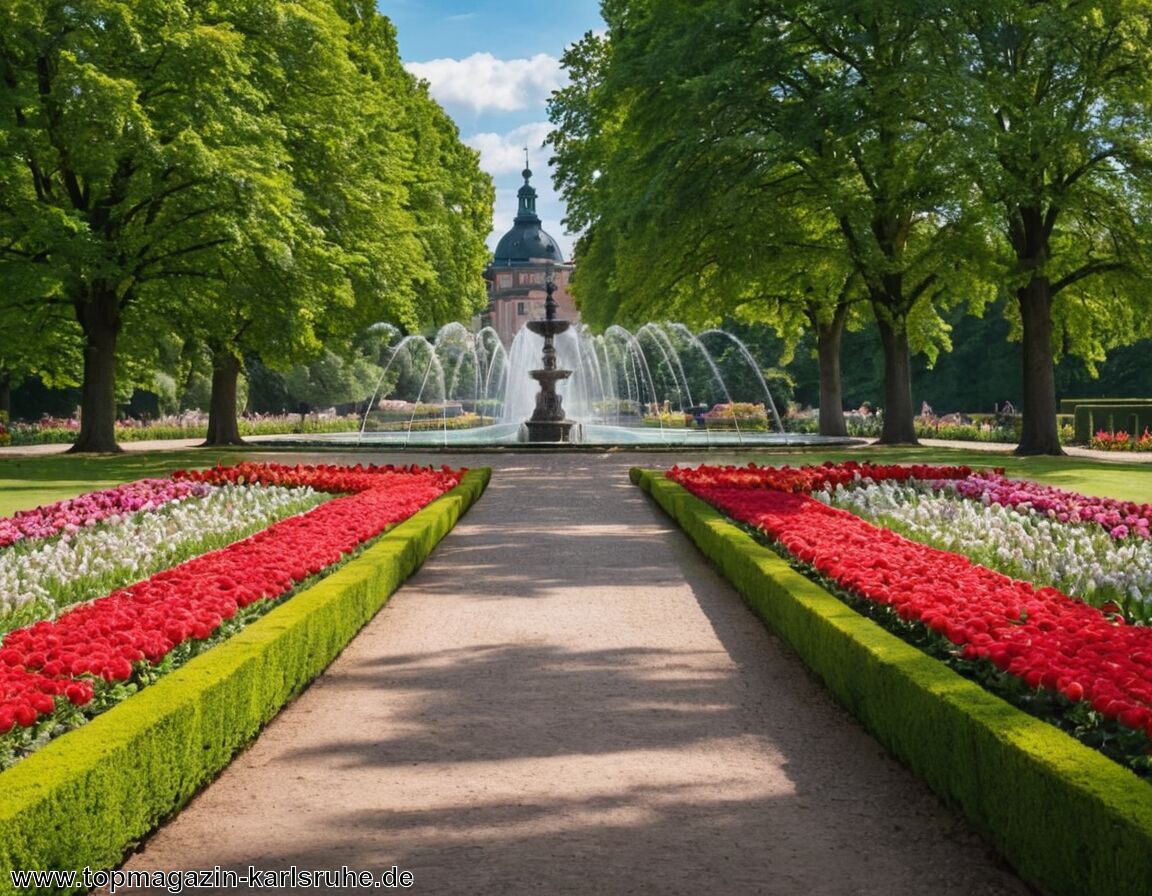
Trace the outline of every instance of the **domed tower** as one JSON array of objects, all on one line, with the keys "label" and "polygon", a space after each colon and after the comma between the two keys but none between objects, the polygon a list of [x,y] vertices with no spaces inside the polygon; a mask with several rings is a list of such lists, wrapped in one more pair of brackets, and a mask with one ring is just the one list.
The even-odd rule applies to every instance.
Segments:
[{"label": "domed tower", "polygon": [[512,227],[501,239],[497,245],[494,255],[493,267],[517,265],[523,266],[535,262],[562,264],[564,259],[558,243],[541,228],[541,222],[536,212],[537,193],[530,183],[532,172],[527,166],[522,173],[524,181],[518,192],[518,211]]},{"label": "domed tower", "polygon": [[537,194],[531,183],[532,171],[528,168],[526,151],[526,166],[522,173],[524,181],[518,192],[518,210],[511,229],[499,240],[491,263],[483,274],[489,285],[489,306],[482,322],[493,327],[507,347],[528,320],[544,318],[546,294],[545,289],[546,278],[551,275],[555,288],[554,297],[560,315],[574,322],[579,317],[567,288],[571,265],[567,265],[558,242],[543,230],[536,209]]}]

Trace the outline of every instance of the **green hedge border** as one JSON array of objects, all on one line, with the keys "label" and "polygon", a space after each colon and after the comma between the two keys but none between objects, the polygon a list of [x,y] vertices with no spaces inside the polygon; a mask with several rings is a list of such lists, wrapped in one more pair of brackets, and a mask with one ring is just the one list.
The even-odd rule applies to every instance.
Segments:
[{"label": "green hedge border", "polygon": [[9,870],[104,869],[118,866],[128,851],[189,800],[231,760],[287,702],[293,699],[337,656],[484,491],[492,472],[486,468],[468,471],[458,486],[392,529],[355,559],[227,640],[82,727],[55,740],[0,775],[0,894],[14,894]]},{"label": "green hedge border", "polygon": [[1053,727],[1022,712],[865,619],[706,504],[656,471],[633,468],[630,479],[654,498],[741,593],[755,612],[785,639],[834,694],[888,750],[927,782],[946,802],[958,808],[1024,879],[1045,891],[1062,896],[1146,896],[1152,895],[1152,785]]}]

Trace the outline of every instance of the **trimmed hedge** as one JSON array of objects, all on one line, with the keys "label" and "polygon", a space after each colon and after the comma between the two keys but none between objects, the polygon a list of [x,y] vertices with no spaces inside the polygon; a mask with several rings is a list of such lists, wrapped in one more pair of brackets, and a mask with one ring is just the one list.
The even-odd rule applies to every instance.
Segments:
[{"label": "trimmed hedge", "polygon": [[0,775],[0,894],[13,894],[9,870],[115,868],[135,845],[183,805],[230,761],[286,703],[299,694],[344,648],[483,492],[491,475],[488,468],[467,472],[461,484],[388,532],[355,559],[287,601],[245,629],[75,731],[66,733]]},{"label": "trimmed hedge", "polygon": [[958,808],[1024,879],[1058,896],[1149,896],[1152,892],[1152,784],[1046,723],[1025,714],[861,616],[706,504],[655,471],[632,469],[632,481],[648,492],[738,589],[755,612],[786,640],[835,695],[889,751],[913,770],[948,803]]},{"label": "trimmed hedge", "polygon": [[1078,443],[1086,445],[1095,433],[1102,430],[1111,433],[1122,430],[1127,431],[1133,438],[1138,437],[1145,427],[1152,427],[1152,399],[1119,399],[1111,400],[1099,399],[1097,400],[1074,400],[1072,411],[1074,415],[1074,439]]},{"label": "trimmed hedge", "polygon": [[1086,404],[1125,405],[1139,405],[1152,404],[1152,398],[1119,398],[1096,397],[1092,398],[1065,398],[1059,400],[1059,413],[1073,415],[1077,406]]}]

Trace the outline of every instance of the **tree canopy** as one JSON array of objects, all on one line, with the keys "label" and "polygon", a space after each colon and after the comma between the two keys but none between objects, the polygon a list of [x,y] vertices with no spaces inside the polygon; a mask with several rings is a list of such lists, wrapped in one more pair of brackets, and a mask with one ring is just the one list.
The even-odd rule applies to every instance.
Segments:
[{"label": "tree canopy", "polygon": [[982,216],[1001,236],[995,245],[1006,291],[1013,296],[1012,319],[1023,348],[1023,430],[1020,453],[1059,453],[1053,362],[1065,353],[1080,356],[1091,365],[1104,359],[1106,350],[1147,335],[1150,306],[1145,285],[1152,270],[1152,158],[1148,135],[1152,121],[1152,7],[1143,2],[1088,4],[1069,0],[1040,4],[1008,0],[955,4],[947,21],[952,38],[940,47],[942,108],[964,141],[963,178],[973,191],[965,211]]},{"label": "tree canopy", "polygon": [[126,325],[174,328],[211,346],[224,386],[252,350],[282,365],[318,354],[324,341],[381,318],[413,327],[468,313],[482,300],[481,254],[492,197],[492,185],[441,111],[399,63],[392,26],[367,2],[245,0],[225,5],[157,0],[97,0],[82,4],[45,0],[14,0],[0,15],[0,145],[0,302],[22,306],[63,305],[73,312],[85,340],[80,450],[113,450],[117,342]]},{"label": "tree canopy", "polygon": [[[914,441],[909,352],[948,350],[948,309],[961,305],[977,312],[1001,294],[1019,294],[1019,328],[1024,340],[1025,417],[1055,434],[1055,396],[1040,401],[1030,383],[1051,393],[1052,349],[1098,357],[1102,345],[1140,336],[1140,297],[1131,288],[1145,268],[1148,168],[1142,157],[1148,130],[1147,3],[1120,3],[1104,12],[1078,2],[923,3],[906,0],[733,0],[699,5],[669,0],[610,0],[602,5],[608,34],[584,36],[563,58],[572,82],[554,96],[551,111],[559,183],[569,204],[569,225],[582,231],[573,286],[583,313],[597,325],[673,315],[707,323],[727,313],[774,324],[836,322],[845,302],[862,298],[881,336],[885,361],[884,442]],[[1040,300],[1041,330],[1023,295],[1039,288],[1033,277],[1077,297],[1062,308]],[[1053,450],[1046,441],[1030,439],[1027,423],[1021,451]]]},{"label": "tree canopy", "polygon": [[[574,83],[553,102],[559,179],[579,215],[569,223],[587,229],[573,287],[585,307],[611,304],[611,315],[691,310],[714,317],[754,304],[751,316],[784,323],[799,314],[839,328],[852,298],[866,300],[883,334],[888,364],[885,441],[914,441],[909,376],[909,340],[934,349],[943,334],[933,302],[986,299],[982,291],[957,282],[967,263],[960,223],[946,213],[943,175],[935,161],[947,152],[949,135],[928,129],[917,110],[928,102],[918,34],[923,18],[911,5],[896,3],[822,3],[816,15],[812,4],[738,0],[702,6],[656,1],[606,4],[607,37],[587,37],[564,57]],[[954,271],[945,290],[940,266]]]}]

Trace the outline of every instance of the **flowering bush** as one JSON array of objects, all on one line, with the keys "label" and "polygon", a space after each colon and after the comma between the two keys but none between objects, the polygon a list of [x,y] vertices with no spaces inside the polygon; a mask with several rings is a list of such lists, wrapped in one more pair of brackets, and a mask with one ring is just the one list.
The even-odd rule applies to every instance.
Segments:
[{"label": "flowering bush", "polygon": [[1112,451],[1152,451],[1152,432],[1146,427],[1142,434],[1134,440],[1128,432],[1122,430],[1112,433],[1105,430],[1098,431],[1089,441],[1089,447],[1094,449]]},{"label": "flowering bush", "polygon": [[1122,619],[1071,598],[1054,588],[1017,580],[977,564],[962,555],[917,543],[813,498],[810,491],[871,479],[906,481],[913,478],[943,481],[967,477],[962,468],[906,468],[848,464],[790,469],[702,467],[694,470],[673,468],[667,476],[737,520],[746,524],[847,598],[878,609],[896,630],[911,628],[910,640],[933,634],[946,645],[946,655],[976,668],[976,676],[990,681],[1001,675],[1012,686],[1060,698],[1045,705],[1066,711],[1059,724],[1079,733],[1090,728],[1098,741],[1109,739],[1100,726],[1116,725],[1125,761],[1147,772],[1152,723],[1152,628],[1125,624]]},{"label": "flowering bush", "polygon": [[243,464],[233,467],[176,473],[173,480],[191,488],[206,485],[306,487],[340,495],[302,514],[283,519],[241,541],[191,559],[50,619],[9,632],[0,643],[0,761],[10,761],[52,734],[84,721],[79,708],[95,713],[218,640],[292,592],[301,583],[335,565],[359,547],[459,483],[463,471],[410,467],[285,466],[273,464]]},{"label": "flowering bush", "polygon": [[707,428],[715,428],[766,429],[768,425],[768,416],[764,405],[747,402],[729,402],[715,405],[712,409],[701,416]]},{"label": "flowering bush", "polygon": [[[858,409],[844,412],[844,418],[848,435],[857,438],[875,438],[881,434],[883,422],[883,411],[874,411],[865,404]],[[787,431],[799,433],[817,433],[819,429],[819,408],[807,409],[793,407],[788,410],[784,423]]]}]

